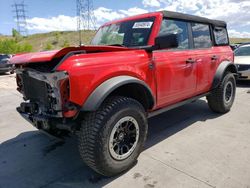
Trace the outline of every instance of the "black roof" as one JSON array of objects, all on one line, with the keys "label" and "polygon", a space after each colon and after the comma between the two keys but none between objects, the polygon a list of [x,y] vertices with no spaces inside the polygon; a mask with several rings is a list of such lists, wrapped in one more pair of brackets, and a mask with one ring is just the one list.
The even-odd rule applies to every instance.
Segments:
[{"label": "black roof", "polygon": [[168,11],[162,11],[162,12],[164,16],[165,17],[169,18],[185,20],[190,21],[202,23],[206,23],[211,24],[215,26],[223,27],[227,27],[227,26],[226,22],[222,21],[209,19],[204,17],[195,16],[187,14],[180,13],[176,12]]}]

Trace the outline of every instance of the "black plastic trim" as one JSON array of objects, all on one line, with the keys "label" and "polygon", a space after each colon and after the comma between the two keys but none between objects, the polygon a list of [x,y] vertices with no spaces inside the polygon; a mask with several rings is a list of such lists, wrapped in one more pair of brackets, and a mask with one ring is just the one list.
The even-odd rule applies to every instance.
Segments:
[{"label": "black plastic trim", "polygon": [[160,11],[163,13],[164,17],[169,18],[179,19],[193,22],[205,23],[215,25],[213,26],[227,27],[227,26],[226,22],[222,21],[209,19],[204,17],[194,16],[189,14],[185,14],[176,12],[168,11]]},{"label": "black plastic trim", "polygon": [[236,65],[232,63],[229,61],[225,61],[221,63],[218,67],[215,74],[212,86],[212,89],[214,89],[218,87],[224,75],[226,70],[230,67],[231,67],[233,71],[232,73],[235,73],[237,75],[238,73]]},{"label": "black plastic trim", "polygon": [[127,84],[131,84],[134,83],[142,85],[149,93],[151,97],[152,103],[151,108],[154,106],[155,102],[154,96],[151,90],[147,84],[141,80],[138,79],[134,77],[128,76],[116,76],[118,77],[114,77],[104,82],[95,89],[84,104],[81,110],[84,111],[95,111],[99,108],[102,103],[108,96],[110,94],[116,89]]},{"label": "black plastic trim", "polygon": [[156,116],[160,114],[171,110],[179,107],[192,102],[196,101],[196,100],[206,96],[210,94],[209,92],[207,93],[193,97],[183,101],[177,103],[163,108],[156,110],[152,112],[148,113],[148,118],[150,118]]}]

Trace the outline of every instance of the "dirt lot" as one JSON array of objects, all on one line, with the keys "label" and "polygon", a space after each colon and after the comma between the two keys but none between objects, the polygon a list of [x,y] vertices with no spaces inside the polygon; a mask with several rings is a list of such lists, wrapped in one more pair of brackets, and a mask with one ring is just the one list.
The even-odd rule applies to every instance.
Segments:
[{"label": "dirt lot", "polygon": [[145,149],[138,159],[138,163],[128,172],[120,176],[112,178],[101,178],[83,164],[79,156],[77,148],[77,140],[74,138],[69,138],[64,142],[48,136],[38,131],[19,116],[15,109],[22,99],[15,89],[15,83],[14,76],[6,75],[0,75],[0,188],[39,188],[37,187],[53,188],[57,187],[64,188],[75,187],[73,188],[98,187],[143,187],[147,188],[162,187],[221,187],[250,188],[250,92],[250,84],[243,84],[238,87],[236,100],[233,108],[230,113],[223,115],[214,114],[209,109],[204,99],[168,112],[149,120],[149,134]]}]

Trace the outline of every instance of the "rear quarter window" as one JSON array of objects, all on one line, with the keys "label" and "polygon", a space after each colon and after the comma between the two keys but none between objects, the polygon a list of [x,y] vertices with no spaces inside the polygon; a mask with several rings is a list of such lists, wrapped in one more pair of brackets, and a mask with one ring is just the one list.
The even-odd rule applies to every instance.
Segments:
[{"label": "rear quarter window", "polygon": [[215,40],[215,44],[218,45],[228,45],[229,43],[228,35],[227,32],[226,28],[219,27],[215,27],[213,30]]}]

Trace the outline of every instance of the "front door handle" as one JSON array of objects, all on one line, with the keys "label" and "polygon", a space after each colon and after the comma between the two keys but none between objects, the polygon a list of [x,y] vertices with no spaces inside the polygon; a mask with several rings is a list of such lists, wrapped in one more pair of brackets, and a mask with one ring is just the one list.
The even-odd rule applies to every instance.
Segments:
[{"label": "front door handle", "polygon": [[218,60],[218,56],[214,55],[211,57],[212,62],[213,61],[214,61]]},{"label": "front door handle", "polygon": [[193,64],[197,61],[194,59],[190,58],[186,60],[186,63],[189,64]]}]

